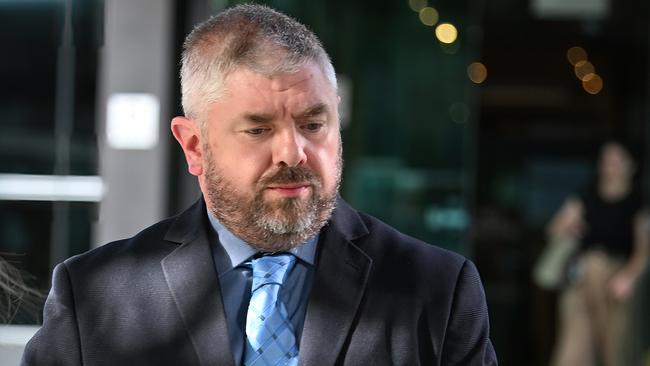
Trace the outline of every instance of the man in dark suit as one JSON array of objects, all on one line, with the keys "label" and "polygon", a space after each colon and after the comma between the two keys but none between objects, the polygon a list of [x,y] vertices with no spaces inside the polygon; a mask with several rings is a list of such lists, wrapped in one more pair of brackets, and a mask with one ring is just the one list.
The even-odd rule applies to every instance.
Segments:
[{"label": "man in dark suit", "polygon": [[376,219],[357,212],[337,196],[342,166],[335,72],[317,37],[293,19],[263,6],[247,5],[231,8],[197,27],[186,39],[181,70],[184,116],[173,118],[171,130],[185,153],[189,172],[197,177],[204,196],[184,213],[151,226],[132,238],[118,241],[65,261],[54,269],[52,288],[45,306],[43,327],[27,345],[23,365],[479,365],[497,365],[489,334],[488,316],[483,289],[475,265],[462,257],[404,235]]}]

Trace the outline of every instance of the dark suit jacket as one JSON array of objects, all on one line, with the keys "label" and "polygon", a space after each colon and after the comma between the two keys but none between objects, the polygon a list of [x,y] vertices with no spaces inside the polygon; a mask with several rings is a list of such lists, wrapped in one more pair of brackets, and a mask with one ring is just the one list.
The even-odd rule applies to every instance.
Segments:
[{"label": "dark suit jacket", "polygon": [[[496,365],[496,357],[489,338],[488,316],[483,288],[474,265],[462,257],[404,235],[376,219],[357,212],[341,200],[328,225],[321,231],[314,284],[308,302],[305,324],[299,346],[300,365]],[[67,260],[55,268],[50,293],[45,305],[43,326],[28,344],[23,357],[23,365],[234,365],[219,287],[207,234],[208,223],[204,204],[201,200],[184,213],[151,226],[132,238],[111,243]]]}]

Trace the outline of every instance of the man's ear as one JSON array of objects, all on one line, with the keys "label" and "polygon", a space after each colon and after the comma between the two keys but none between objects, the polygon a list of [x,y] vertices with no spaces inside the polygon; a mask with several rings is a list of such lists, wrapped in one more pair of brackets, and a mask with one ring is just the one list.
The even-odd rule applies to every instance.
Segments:
[{"label": "man's ear", "polygon": [[180,145],[183,150],[188,166],[189,173],[196,176],[203,174],[203,156],[200,130],[196,123],[182,116],[177,116],[171,120],[171,128],[173,135]]}]

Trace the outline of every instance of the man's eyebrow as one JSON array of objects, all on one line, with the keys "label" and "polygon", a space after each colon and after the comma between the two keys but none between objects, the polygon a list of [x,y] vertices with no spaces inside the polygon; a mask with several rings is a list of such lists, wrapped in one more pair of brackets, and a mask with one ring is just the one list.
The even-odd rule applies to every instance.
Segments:
[{"label": "man's eyebrow", "polygon": [[321,102],[320,102],[311,106],[304,111],[294,116],[294,118],[307,118],[312,117],[323,114],[328,112],[328,108],[326,104]]},{"label": "man's eyebrow", "polygon": [[256,123],[267,123],[273,120],[274,117],[270,114],[262,113],[246,113],[243,115],[243,119],[249,122]]}]

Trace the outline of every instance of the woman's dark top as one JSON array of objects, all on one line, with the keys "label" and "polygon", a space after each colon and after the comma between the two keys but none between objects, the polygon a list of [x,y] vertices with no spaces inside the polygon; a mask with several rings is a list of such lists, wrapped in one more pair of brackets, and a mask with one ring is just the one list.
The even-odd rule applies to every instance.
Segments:
[{"label": "woman's dark top", "polygon": [[582,240],[582,249],[593,249],[600,248],[610,255],[624,259],[629,258],[633,250],[634,217],[642,208],[641,194],[637,190],[633,190],[622,199],[615,201],[604,201],[597,192],[597,186],[593,185],[579,194],[584,206],[584,218],[587,224],[585,236]]}]

